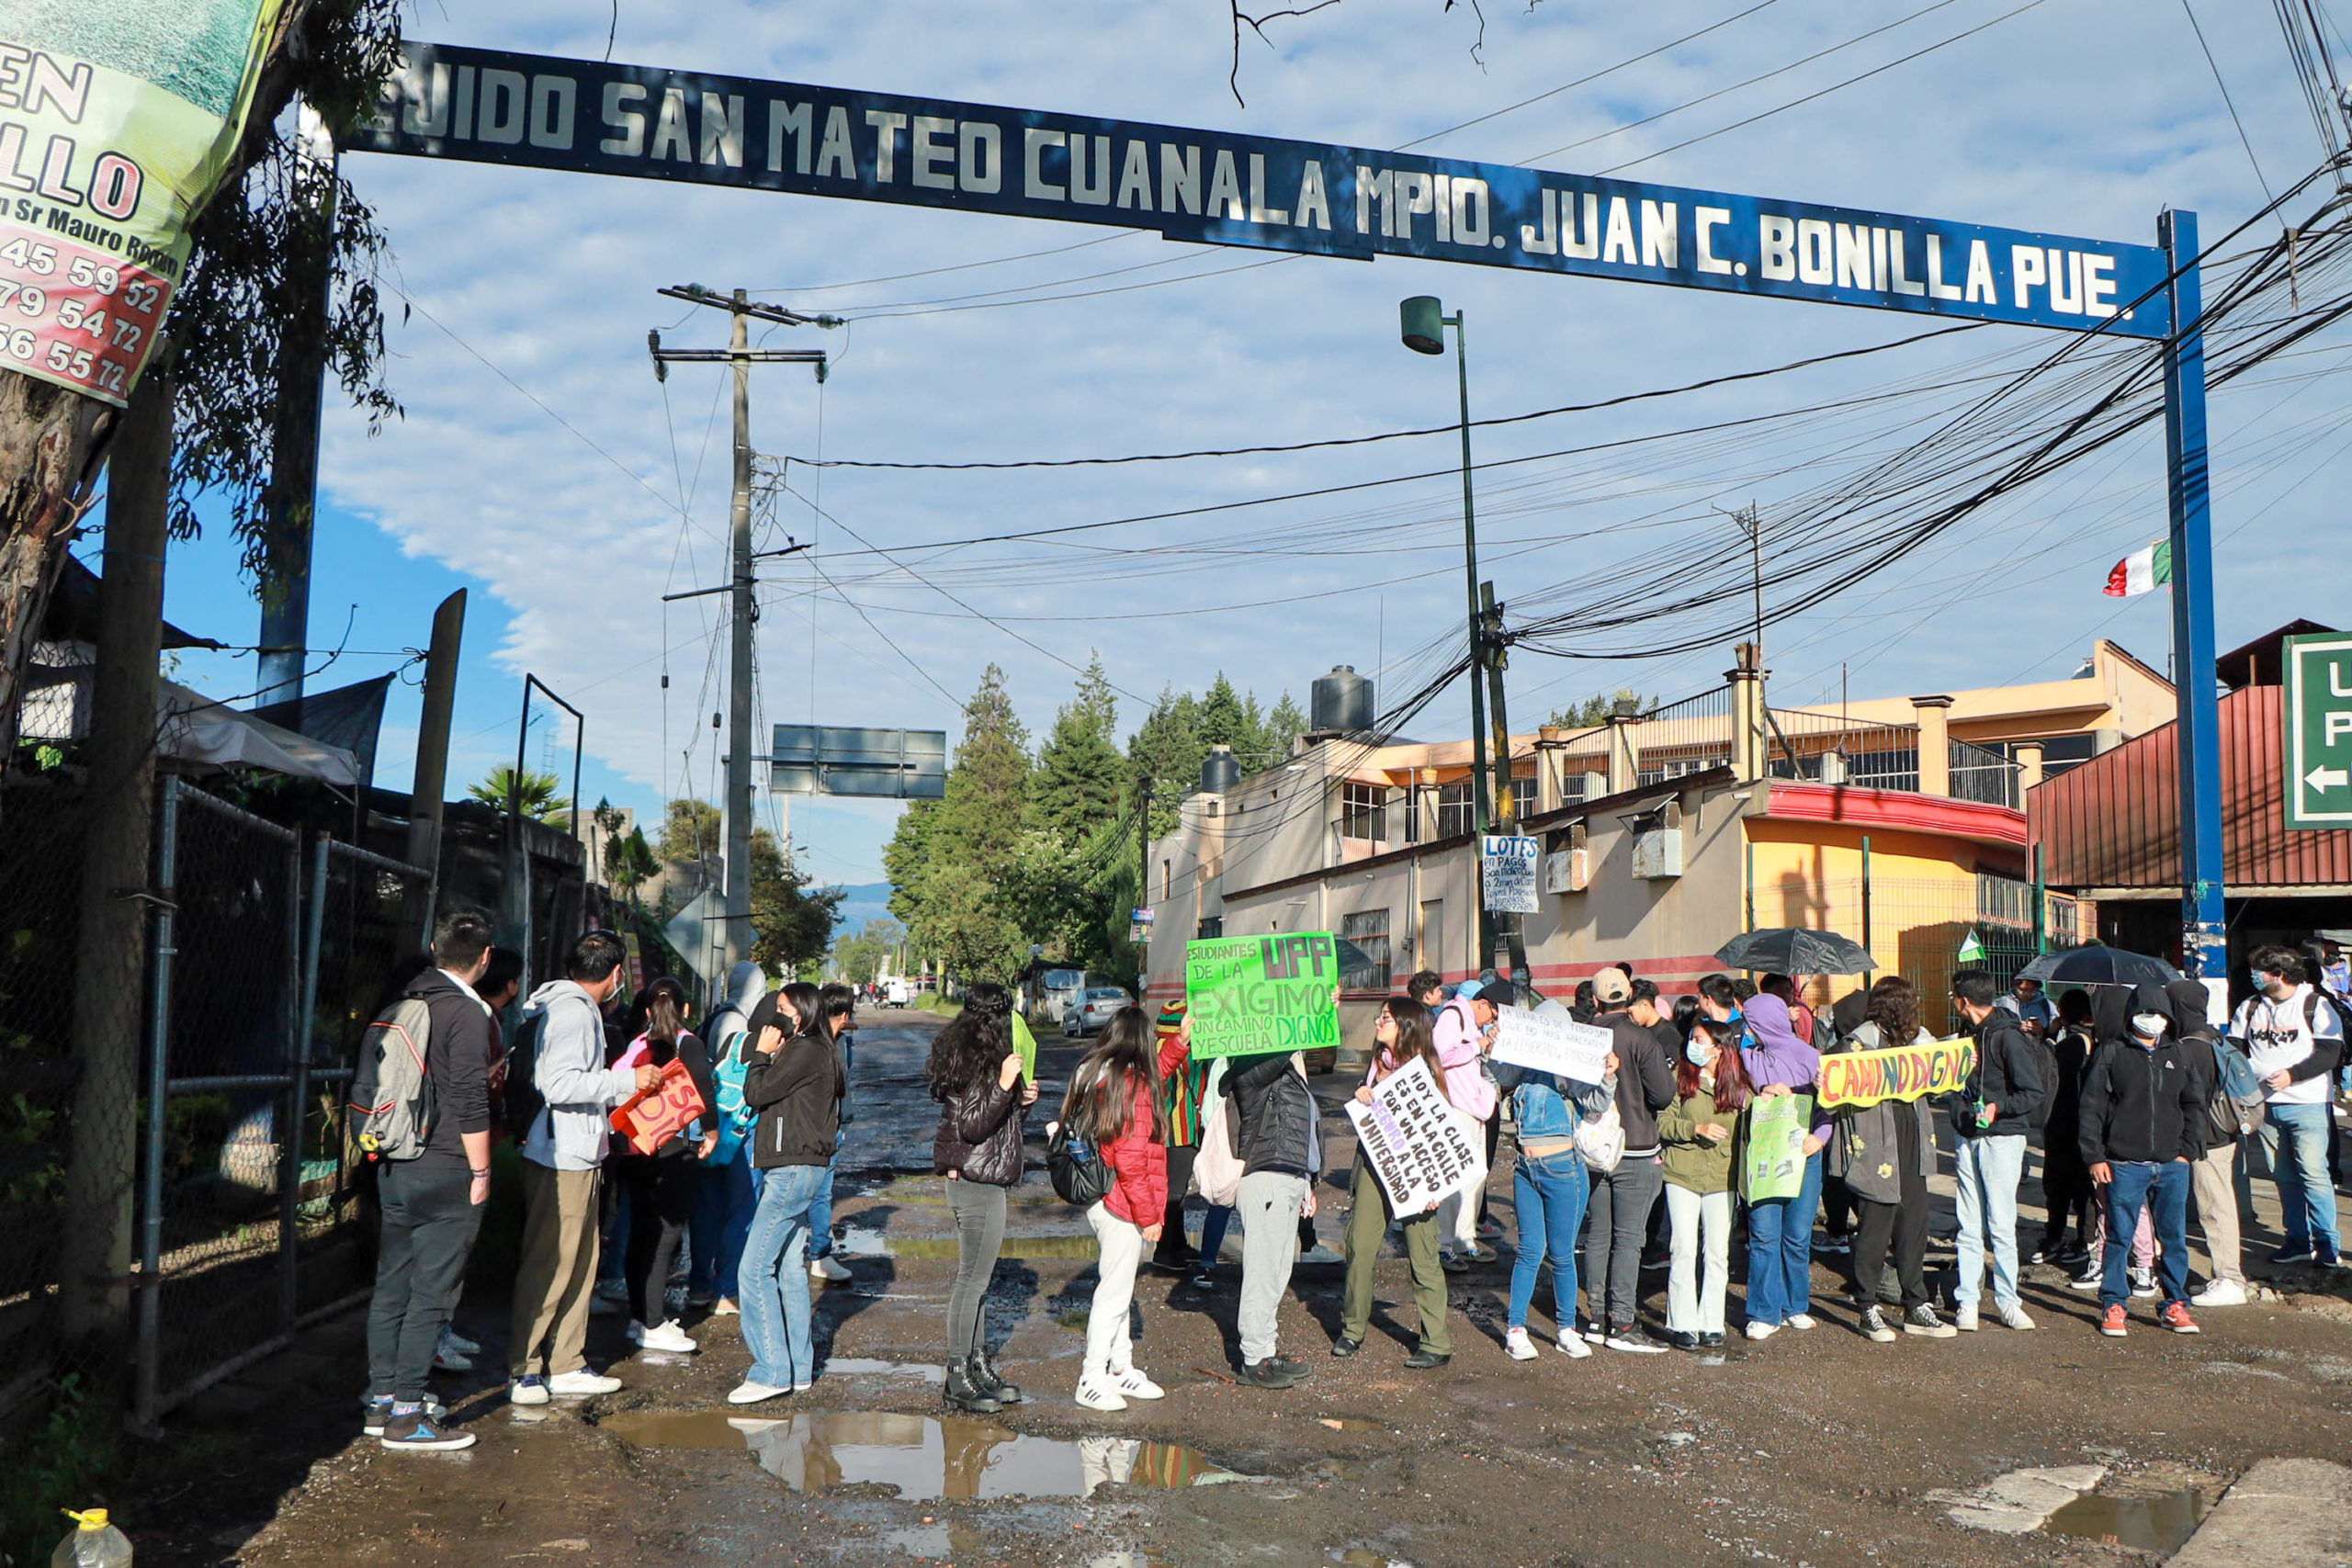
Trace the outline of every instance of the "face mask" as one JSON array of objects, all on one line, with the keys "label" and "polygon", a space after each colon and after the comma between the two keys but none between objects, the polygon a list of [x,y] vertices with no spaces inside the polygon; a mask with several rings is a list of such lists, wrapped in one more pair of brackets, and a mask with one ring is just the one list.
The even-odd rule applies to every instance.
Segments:
[{"label": "face mask", "polygon": [[2251,974],[2252,984],[2257,991],[2267,991],[2270,985],[2278,977],[2268,972],[2255,969]]},{"label": "face mask", "polygon": [[1715,1054],[1715,1048],[1693,1039],[1686,1042],[1684,1048],[1685,1058],[1694,1065],[1702,1067],[1710,1065]]}]

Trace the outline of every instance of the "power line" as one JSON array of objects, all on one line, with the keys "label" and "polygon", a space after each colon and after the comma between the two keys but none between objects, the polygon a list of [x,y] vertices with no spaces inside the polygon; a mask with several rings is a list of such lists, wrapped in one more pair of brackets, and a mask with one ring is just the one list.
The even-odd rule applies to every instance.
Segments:
[{"label": "power line", "polygon": [[2189,0],[2182,0],[2182,6],[2247,156],[2267,199],[2275,199],[2256,157],[2217,62],[2206,39]]}]

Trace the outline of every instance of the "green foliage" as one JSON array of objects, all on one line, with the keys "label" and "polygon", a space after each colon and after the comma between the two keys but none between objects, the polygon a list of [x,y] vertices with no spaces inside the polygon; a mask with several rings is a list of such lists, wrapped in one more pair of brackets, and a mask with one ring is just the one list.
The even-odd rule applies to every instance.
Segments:
[{"label": "green foliage", "polygon": [[944,799],[910,808],[884,855],[894,886],[891,907],[923,949],[965,980],[1012,978],[1026,964],[1029,939],[1011,885],[1023,858],[1030,773],[1025,733],[1011,704],[1001,671],[991,663],[966,710],[967,727],[948,773]]},{"label": "green foliage", "polygon": [[713,867],[723,859],[720,810],[718,806],[696,799],[673,799],[668,802],[655,847],[661,862],[692,867]]},{"label": "green foliage", "polygon": [[1131,775],[1152,789],[1151,834],[1155,839],[1175,829],[1180,799],[1198,789],[1201,768],[1213,746],[1230,746],[1245,775],[1261,772],[1288,756],[1306,720],[1286,691],[1270,712],[1261,713],[1253,694],[1239,695],[1221,671],[1199,698],[1167,687],[1129,741],[1128,759]]},{"label": "green foliage", "polygon": [[468,788],[468,797],[506,811],[511,789],[516,794],[522,815],[547,823],[568,822],[571,802],[560,795],[560,782],[553,775],[525,770],[517,785],[514,768],[502,765]]},{"label": "green foliage", "polygon": [[753,933],[752,957],[762,964],[802,977],[823,963],[844,894],[841,888],[811,888],[808,879],[786,859],[775,837],[764,829],[753,829],[751,844],[751,910]]},{"label": "green foliage", "polygon": [[1613,694],[1591,695],[1580,703],[1569,705],[1555,712],[1545,723],[1565,728],[1589,729],[1604,724],[1620,699],[1631,699],[1642,712],[1655,705],[1656,699],[1644,697],[1631,689],[1620,689]]},{"label": "green foliage", "polygon": [[1116,701],[1098,657],[1091,661],[1074,695],[1057,713],[1053,731],[1040,750],[1029,792],[1034,822],[1064,849],[1078,849],[1102,823],[1117,816],[1127,778],[1115,741]]},{"label": "green foliage", "polygon": [[611,841],[605,857],[605,873],[609,883],[632,897],[643,882],[659,873],[661,863],[646,840],[641,829],[633,829],[627,836]]},{"label": "green foliage", "polygon": [[854,985],[870,984],[879,977],[883,965],[906,933],[896,922],[882,919],[869,919],[861,931],[854,935],[844,934],[835,940],[832,956],[842,980]]},{"label": "green foliage", "polygon": [[29,1563],[47,1560],[48,1553],[71,1528],[61,1513],[66,1507],[87,1508],[101,1500],[101,1484],[114,1469],[117,1454],[114,1418],[102,1401],[93,1397],[77,1376],[70,1374],[60,1380],[44,1419],[0,1472],[0,1561]]}]

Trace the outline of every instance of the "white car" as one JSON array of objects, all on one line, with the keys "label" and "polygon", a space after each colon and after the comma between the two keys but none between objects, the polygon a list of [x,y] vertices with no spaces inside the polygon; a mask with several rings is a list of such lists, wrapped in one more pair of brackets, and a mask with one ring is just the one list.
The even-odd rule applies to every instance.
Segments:
[{"label": "white car", "polygon": [[910,983],[902,978],[894,978],[887,983],[885,993],[885,1004],[895,1009],[908,1007],[911,999],[911,988]]},{"label": "white car", "polygon": [[1066,1038],[1083,1038],[1099,1032],[1118,1013],[1131,1004],[1127,993],[1115,987],[1088,988],[1072,998],[1063,1014],[1063,1033]]}]

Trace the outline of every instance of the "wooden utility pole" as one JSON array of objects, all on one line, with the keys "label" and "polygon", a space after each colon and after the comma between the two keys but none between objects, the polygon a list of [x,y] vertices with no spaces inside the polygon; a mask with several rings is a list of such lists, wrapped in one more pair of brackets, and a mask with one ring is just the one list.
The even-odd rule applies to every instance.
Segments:
[{"label": "wooden utility pole", "polygon": [[403,926],[417,935],[420,947],[430,947],[430,927],[435,916],[440,845],[445,807],[447,758],[467,594],[462,588],[447,596],[435,614],[426,660],[405,856],[409,863],[433,872],[434,877],[424,888],[411,887],[404,901]]}]

